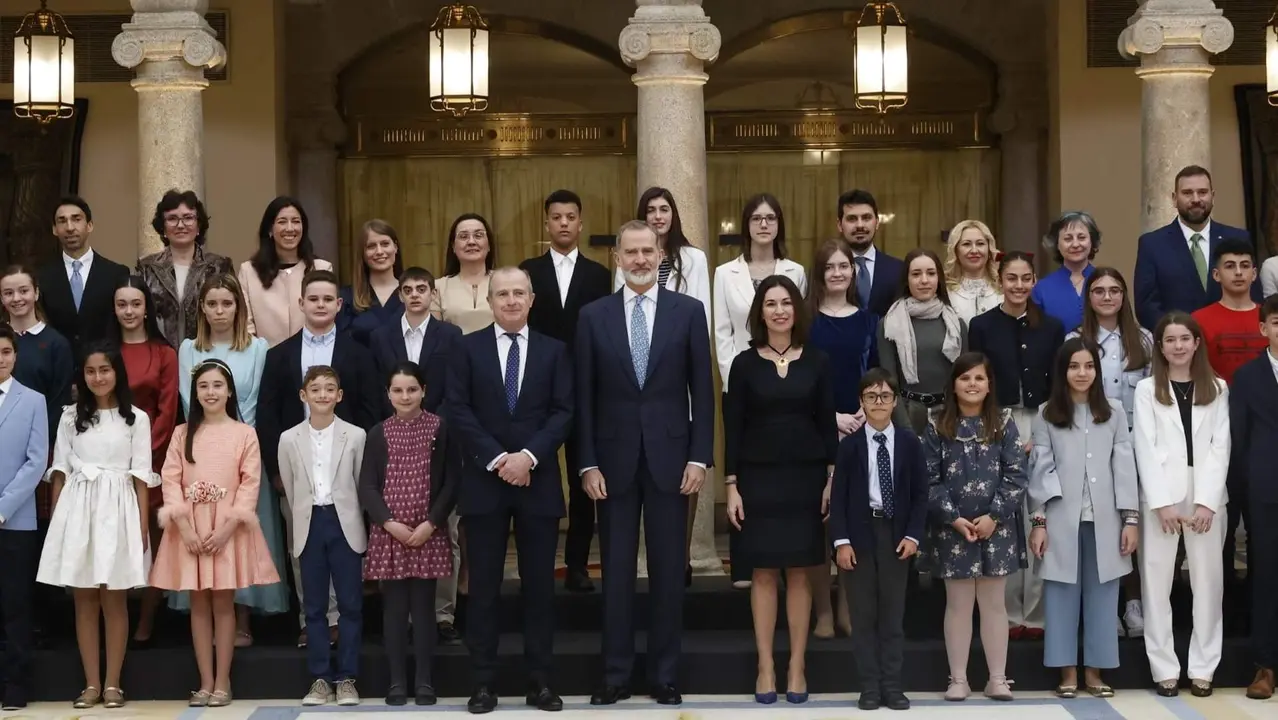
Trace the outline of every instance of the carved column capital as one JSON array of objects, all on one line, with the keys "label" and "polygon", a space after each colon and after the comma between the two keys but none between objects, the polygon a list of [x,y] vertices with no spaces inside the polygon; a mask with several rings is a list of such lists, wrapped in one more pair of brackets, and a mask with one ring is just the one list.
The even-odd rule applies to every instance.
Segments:
[{"label": "carved column capital", "polygon": [[[1118,49],[1123,56],[1129,58],[1152,55],[1164,50],[1187,49],[1201,49],[1212,54],[1223,52],[1232,45],[1234,38],[1234,27],[1212,0],[1145,0],[1132,17],[1118,39]],[[1188,64],[1180,57],[1175,63],[1182,66]]]},{"label": "carved column capital", "polygon": [[639,0],[636,12],[618,38],[622,61],[638,70],[633,79],[636,84],[658,81],[680,81],[705,82],[704,64],[717,59],[722,43],[721,34],[702,10],[700,0]]},{"label": "carved column capital", "polygon": [[[137,70],[138,78],[133,85],[152,83],[174,85],[207,85],[203,70],[221,67],[227,60],[227,51],[203,16],[203,10],[197,11],[190,8],[170,11],[150,12],[136,12],[112,43],[112,58],[123,67]],[[134,8],[156,6],[207,6],[207,0],[134,0]]]}]

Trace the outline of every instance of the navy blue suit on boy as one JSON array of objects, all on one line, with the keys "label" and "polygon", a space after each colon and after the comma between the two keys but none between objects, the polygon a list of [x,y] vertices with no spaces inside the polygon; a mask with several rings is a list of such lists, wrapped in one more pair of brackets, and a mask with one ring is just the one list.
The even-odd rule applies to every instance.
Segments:
[{"label": "navy blue suit on boy", "polygon": [[[848,603],[853,622],[852,646],[862,691],[900,692],[904,637],[903,619],[910,560],[898,558],[897,548],[904,539],[920,540],[924,533],[927,508],[928,484],[921,443],[916,435],[908,429],[890,424],[881,432],[867,424],[840,442],[831,494],[829,533],[837,552],[840,545],[850,544],[856,557],[852,571],[841,570],[842,581],[848,589]],[[885,464],[889,466],[890,482],[879,477]]]}]

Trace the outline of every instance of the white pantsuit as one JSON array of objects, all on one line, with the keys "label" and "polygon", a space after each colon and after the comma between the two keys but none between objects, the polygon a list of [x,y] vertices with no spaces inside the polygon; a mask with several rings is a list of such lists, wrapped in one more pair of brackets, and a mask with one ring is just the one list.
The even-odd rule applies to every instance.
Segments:
[{"label": "white pantsuit", "polygon": [[[1170,597],[1180,539],[1184,538],[1193,598],[1193,628],[1189,646],[1188,678],[1210,682],[1221,658],[1223,634],[1223,547],[1227,502],[1226,477],[1230,453],[1230,425],[1227,387],[1218,379],[1219,394],[1211,404],[1191,407],[1193,467],[1188,467],[1185,430],[1172,388],[1167,388],[1173,402],[1166,406],[1155,400],[1153,377],[1136,384],[1133,434],[1140,480],[1141,530],[1141,575],[1145,622],[1145,645],[1155,683],[1180,679],[1181,665],[1174,650]],[[1181,517],[1190,518],[1198,505],[1216,512],[1210,531],[1199,534],[1186,527],[1180,535],[1164,533],[1156,509],[1174,506]]]}]

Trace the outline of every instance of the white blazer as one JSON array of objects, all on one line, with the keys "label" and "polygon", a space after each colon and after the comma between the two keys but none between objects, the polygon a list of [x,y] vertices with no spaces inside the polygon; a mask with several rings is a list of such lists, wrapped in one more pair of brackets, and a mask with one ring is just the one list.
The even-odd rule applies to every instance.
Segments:
[{"label": "white blazer", "polygon": [[[724,392],[728,390],[727,384],[731,366],[736,355],[750,348],[750,333],[748,317],[755,296],[755,287],[743,254],[716,269],[713,282],[713,315],[714,337],[719,368]],[[807,283],[804,268],[796,262],[786,259],[776,261],[775,274],[786,276],[796,284],[802,294],[806,297]]]},{"label": "white blazer", "polygon": [[[665,286],[667,290],[677,292],[700,300],[705,310],[707,321],[707,330],[711,331],[711,295],[708,264],[705,253],[697,247],[686,246],[680,249],[683,283],[676,287],[676,275],[672,272]],[[624,284],[624,278],[621,269],[617,268],[614,279],[614,292],[620,290]]]},{"label": "white blazer", "polygon": [[[1193,497],[1188,498],[1191,469],[1187,465],[1184,427],[1174,395],[1172,405],[1163,405],[1154,398],[1155,380],[1151,377],[1139,381],[1135,390],[1133,428],[1135,452],[1139,472],[1141,504],[1151,509],[1177,505],[1186,499],[1219,513],[1227,503],[1226,478],[1231,450],[1228,390],[1224,382],[1218,379],[1219,394],[1211,404],[1204,406],[1194,405],[1191,412],[1194,464],[1192,469]],[[1175,390],[1169,387],[1169,395]]]}]

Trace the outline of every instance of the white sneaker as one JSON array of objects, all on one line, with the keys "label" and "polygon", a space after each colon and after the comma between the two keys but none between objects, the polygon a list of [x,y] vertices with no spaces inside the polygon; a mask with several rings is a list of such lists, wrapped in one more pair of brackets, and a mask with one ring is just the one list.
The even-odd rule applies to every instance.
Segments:
[{"label": "white sneaker", "polygon": [[326,681],[322,679],[316,679],[302,701],[303,706],[311,707],[324,705],[334,700],[335,696],[333,687]]},{"label": "white sneaker", "polygon": [[1123,619],[1125,625],[1127,629],[1127,636],[1133,638],[1143,637],[1144,629],[1144,624],[1141,601],[1137,600],[1129,600],[1126,604],[1125,613]]},{"label": "white sneaker", "polygon": [[1118,619],[1117,628],[1117,634],[1119,638],[1123,638],[1127,637],[1127,632],[1125,628],[1122,616],[1120,615]]}]

